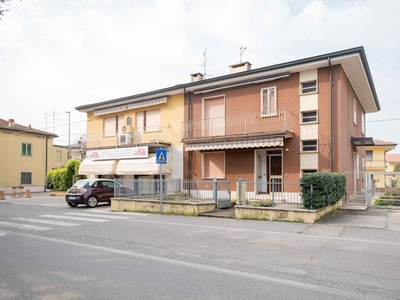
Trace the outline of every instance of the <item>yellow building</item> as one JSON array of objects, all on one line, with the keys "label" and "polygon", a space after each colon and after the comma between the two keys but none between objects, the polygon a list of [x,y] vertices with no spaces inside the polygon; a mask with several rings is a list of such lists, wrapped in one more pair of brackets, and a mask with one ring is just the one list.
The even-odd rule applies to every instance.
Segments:
[{"label": "yellow building", "polygon": [[159,148],[167,151],[167,164],[162,165],[161,174],[167,178],[183,178],[183,146],[181,142],[181,123],[184,118],[184,91],[182,86],[177,86],[144,94],[132,96],[76,107],[78,111],[86,113],[87,117],[86,157],[80,165],[79,174],[94,177],[112,178],[116,177],[131,178],[152,178],[160,176],[160,166],[157,162],[156,153]]},{"label": "yellow building", "polygon": [[44,191],[45,179],[47,171],[58,167],[65,166],[67,154],[67,149],[53,146],[53,139],[58,136],[55,134],[35,129],[30,126],[26,126],[15,123],[13,118],[8,120],[0,119],[0,163],[1,167],[0,178],[0,189],[6,193],[11,193],[14,187],[23,187],[30,190],[31,192]]},{"label": "yellow building", "polygon": [[387,166],[386,158],[387,152],[394,149],[397,145],[396,143],[374,139],[374,146],[366,146],[366,172],[372,173],[377,188],[383,188],[386,186],[390,185],[390,178],[384,173],[388,171]]}]

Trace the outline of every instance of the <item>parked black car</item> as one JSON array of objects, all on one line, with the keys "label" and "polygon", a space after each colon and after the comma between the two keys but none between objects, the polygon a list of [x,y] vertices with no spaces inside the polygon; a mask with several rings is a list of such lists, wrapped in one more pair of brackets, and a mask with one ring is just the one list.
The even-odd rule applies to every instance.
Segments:
[{"label": "parked black car", "polygon": [[114,180],[95,178],[97,179],[85,179],[79,180],[68,190],[66,194],[65,199],[68,205],[72,207],[75,207],[80,204],[84,204],[88,207],[94,207],[100,202],[106,202],[111,203],[111,198],[114,197],[114,185],[117,184],[118,193],[127,196],[133,193],[131,189],[124,187],[118,183],[114,183]]}]

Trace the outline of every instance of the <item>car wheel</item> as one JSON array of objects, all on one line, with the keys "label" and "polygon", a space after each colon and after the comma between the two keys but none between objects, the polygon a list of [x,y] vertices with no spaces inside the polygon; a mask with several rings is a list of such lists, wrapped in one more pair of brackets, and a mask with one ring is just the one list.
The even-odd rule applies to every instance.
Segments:
[{"label": "car wheel", "polygon": [[89,196],[91,197],[87,198],[86,202],[86,206],[91,208],[95,207],[98,203],[98,199],[94,196]]},{"label": "car wheel", "polygon": [[79,205],[76,203],[71,202],[67,202],[67,204],[71,207],[75,207]]}]

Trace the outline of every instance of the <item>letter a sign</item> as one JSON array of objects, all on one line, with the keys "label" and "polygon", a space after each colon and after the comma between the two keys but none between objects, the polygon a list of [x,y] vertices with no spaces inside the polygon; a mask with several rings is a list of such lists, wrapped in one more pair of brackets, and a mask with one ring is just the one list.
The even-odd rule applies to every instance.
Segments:
[{"label": "letter a sign", "polygon": [[166,150],[160,149],[156,149],[156,163],[159,164],[166,164],[167,162],[167,154]]}]

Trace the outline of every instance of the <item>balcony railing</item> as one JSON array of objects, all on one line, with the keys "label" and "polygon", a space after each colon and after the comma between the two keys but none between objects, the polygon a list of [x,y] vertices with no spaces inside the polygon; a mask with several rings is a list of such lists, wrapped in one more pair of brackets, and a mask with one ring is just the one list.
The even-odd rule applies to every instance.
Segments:
[{"label": "balcony railing", "polygon": [[258,134],[271,134],[281,132],[292,132],[294,128],[296,117],[290,112],[286,110],[277,110],[264,117],[261,113],[251,113],[236,115],[200,120],[187,121],[182,123],[182,136],[183,140],[188,139],[211,138],[212,137],[257,135]]},{"label": "balcony railing", "polygon": [[150,127],[134,128],[129,131],[117,131],[92,134],[87,134],[87,147],[88,149],[108,147],[125,146],[132,146],[144,144],[171,143],[172,141],[172,132],[169,127],[159,126],[154,126]]}]

